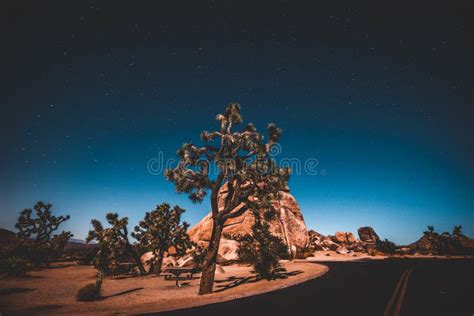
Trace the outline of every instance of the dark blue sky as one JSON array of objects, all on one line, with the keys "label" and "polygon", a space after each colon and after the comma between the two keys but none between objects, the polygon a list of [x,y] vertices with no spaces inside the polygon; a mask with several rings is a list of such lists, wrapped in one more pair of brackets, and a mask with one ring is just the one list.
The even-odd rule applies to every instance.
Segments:
[{"label": "dark blue sky", "polygon": [[208,212],[209,204],[193,205],[160,175],[152,175],[147,170],[148,161],[162,152],[165,159],[174,158],[175,151],[184,141],[197,140],[200,130],[216,128],[214,117],[230,102],[241,102],[245,121],[253,122],[262,131],[269,121],[283,127],[282,152],[278,158],[318,159],[318,176],[304,173],[291,177],[291,191],[299,202],[308,227],[327,234],[340,230],[356,232],[357,227],[370,224],[383,237],[402,244],[415,240],[429,223],[442,232],[460,223],[468,235],[474,236],[474,143],[472,10],[460,2],[453,7],[422,6],[402,7],[400,3],[390,1],[357,8],[293,6],[288,2],[271,3],[267,6],[238,6],[233,3],[197,2],[193,5],[120,7],[102,2],[60,3],[50,7],[35,3],[6,8],[2,15],[1,138],[2,145],[0,188],[3,204],[0,210],[2,227],[12,228],[20,210],[42,200],[53,203],[57,212],[70,214],[72,218],[66,226],[80,239],[86,235],[91,217],[103,219],[107,210],[130,216],[132,226],[157,204],[166,201],[187,208],[186,219],[193,224]]}]

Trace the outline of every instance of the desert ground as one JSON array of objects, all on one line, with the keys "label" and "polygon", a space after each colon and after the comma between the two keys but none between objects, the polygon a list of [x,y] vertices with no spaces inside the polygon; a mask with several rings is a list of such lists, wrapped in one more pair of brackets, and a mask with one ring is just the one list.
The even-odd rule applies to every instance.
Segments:
[{"label": "desert ground", "polygon": [[267,292],[283,288],[319,277],[328,271],[327,266],[306,262],[283,262],[286,272],[282,272],[276,280],[269,281],[256,279],[249,266],[243,265],[226,266],[217,271],[213,294],[204,296],[198,296],[199,274],[191,280],[184,279],[180,280],[181,287],[176,287],[175,280],[165,280],[163,276],[150,276],[146,277],[126,276],[105,279],[102,290],[102,299],[95,302],[76,302],[75,297],[77,290],[84,285],[95,281],[96,271],[92,266],[80,266],[73,262],[55,263],[50,268],[30,272],[28,277],[21,279],[6,279],[0,280],[0,314],[42,314],[46,315],[68,313],[95,314],[139,313],[164,311],[226,301]]},{"label": "desert ground", "polygon": [[294,286],[256,296],[226,302],[170,312],[163,315],[192,316],[225,315],[230,316],[271,315],[275,316],[299,315],[397,315],[407,316],[434,315],[473,315],[474,307],[472,299],[474,295],[474,259],[428,259],[424,258],[410,259],[391,258],[386,260],[370,260],[325,262],[330,270],[319,278]]}]

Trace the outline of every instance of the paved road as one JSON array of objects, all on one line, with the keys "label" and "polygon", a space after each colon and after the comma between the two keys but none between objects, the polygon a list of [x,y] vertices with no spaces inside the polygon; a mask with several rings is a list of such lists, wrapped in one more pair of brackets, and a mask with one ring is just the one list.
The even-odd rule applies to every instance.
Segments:
[{"label": "paved road", "polygon": [[474,260],[417,260],[392,260],[350,263],[326,263],[331,269],[325,276],[293,287],[270,293],[224,303],[166,313],[162,315],[217,315],[226,316],[275,315],[295,316],[296,311],[300,315],[373,315],[393,315],[398,312],[402,315],[474,315]]}]

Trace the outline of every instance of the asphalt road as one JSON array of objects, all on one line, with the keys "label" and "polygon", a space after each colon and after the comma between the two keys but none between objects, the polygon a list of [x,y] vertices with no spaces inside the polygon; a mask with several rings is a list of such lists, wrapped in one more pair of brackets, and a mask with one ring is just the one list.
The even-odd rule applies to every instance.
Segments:
[{"label": "asphalt road", "polygon": [[385,315],[444,315],[474,315],[474,261],[461,259],[451,260],[392,260],[361,262],[327,263],[331,270],[323,277],[295,286],[270,293],[223,303],[165,313],[162,315],[219,315],[223,316],[278,315],[292,316],[301,315]]}]

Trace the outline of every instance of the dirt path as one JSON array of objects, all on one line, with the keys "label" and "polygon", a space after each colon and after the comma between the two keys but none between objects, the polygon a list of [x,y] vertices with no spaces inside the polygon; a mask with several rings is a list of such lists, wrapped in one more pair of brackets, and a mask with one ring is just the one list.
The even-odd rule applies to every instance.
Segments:
[{"label": "dirt path", "polygon": [[199,277],[189,280],[181,280],[182,287],[176,288],[174,280],[167,281],[162,277],[120,277],[113,279],[106,279],[103,285],[102,300],[88,303],[75,301],[75,294],[80,287],[95,280],[95,271],[92,267],[78,266],[74,263],[62,263],[45,270],[31,272],[28,278],[17,280],[0,280],[0,314],[16,313],[38,314],[85,313],[98,314],[155,312],[225,301],[267,292],[296,284],[322,275],[328,271],[327,267],[319,264],[304,262],[287,262],[283,264],[287,270],[279,279],[271,281],[257,280],[249,267],[240,265],[225,267],[225,274],[216,274],[215,293],[205,296],[198,296]]}]

